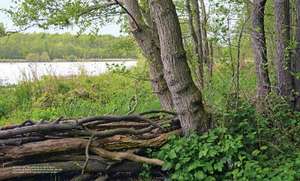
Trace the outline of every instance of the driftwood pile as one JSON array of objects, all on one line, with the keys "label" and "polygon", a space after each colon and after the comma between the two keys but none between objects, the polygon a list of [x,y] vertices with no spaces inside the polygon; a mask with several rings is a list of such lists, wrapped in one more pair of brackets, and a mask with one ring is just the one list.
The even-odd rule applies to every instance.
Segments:
[{"label": "driftwood pile", "polygon": [[161,166],[163,161],[156,159],[144,157],[143,152],[144,148],[157,148],[162,146],[171,134],[180,134],[180,125],[175,114],[164,111],[150,111],[143,114],[122,116],[100,116],[77,119],[66,119],[62,118],[52,121],[46,121],[34,122],[29,120],[20,125],[8,126],[0,128],[0,180],[98,180],[124,180],[136,176],[141,170],[142,163],[146,163]]}]

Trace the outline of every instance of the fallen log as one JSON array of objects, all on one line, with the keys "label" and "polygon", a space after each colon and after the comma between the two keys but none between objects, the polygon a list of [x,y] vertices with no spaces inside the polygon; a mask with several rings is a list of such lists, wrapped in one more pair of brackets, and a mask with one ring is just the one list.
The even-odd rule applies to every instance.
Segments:
[{"label": "fallen log", "polygon": [[[41,155],[53,154],[57,153],[74,151],[79,152],[83,152],[87,145],[88,141],[84,139],[70,138],[62,139],[40,141],[42,142],[31,143],[25,144],[20,147],[18,146],[5,148],[0,150],[1,154],[1,161],[13,160],[26,158],[27,157],[31,157]],[[150,159],[138,156],[131,153],[125,152],[111,152],[104,149],[95,147],[96,146],[91,146],[91,151],[103,158],[106,158],[114,160],[123,160],[125,159],[138,162],[142,162],[150,164],[162,165],[162,161],[154,159]]]},{"label": "fallen log", "polygon": [[[38,164],[34,164],[22,166],[16,166],[12,167],[0,168],[0,180],[4,180],[9,179],[24,177],[30,177],[38,175],[47,174],[57,174],[65,172],[79,172],[81,171],[84,164],[84,162],[82,161],[71,161],[67,162],[54,162]],[[88,165],[87,163],[86,171],[90,173],[105,172],[107,169],[107,165],[101,162],[93,160],[94,161],[89,161]]]},{"label": "fallen log", "polygon": [[36,136],[29,136],[29,137],[13,138],[6,139],[2,140],[0,140],[0,147],[3,146],[16,146],[30,142],[41,141],[45,139],[47,139],[42,137]]},{"label": "fallen log", "polygon": [[108,138],[102,139],[98,141],[99,146],[107,150],[123,150],[124,148],[128,149],[143,148],[158,148],[165,144],[170,136],[173,135],[179,135],[181,134],[181,130],[174,130],[174,131],[163,133],[153,138],[147,139],[133,139],[132,137],[121,135],[116,135]]},{"label": "fallen log", "polygon": [[[77,153],[77,154],[72,153],[66,154],[67,153],[63,153],[59,154],[56,154],[38,157],[27,159],[19,159],[6,162],[1,166],[3,167],[7,167],[23,165],[32,164],[45,163],[54,162],[58,162],[77,161],[84,161],[86,160],[86,156],[82,154]],[[95,155],[90,155],[89,160],[95,160],[107,163],[109,166],[117,162],[115,161],[111,161]]]},{"label": "fallen log", "polygon": [[7,147],[0,149],[0,160],[2,161],[11,160],[22,159],[26,157],[41,155],[44,155],[52,153],[52,154],[57,153],[65,152],[69,152],[77,150],[83,150],[86,146],[87,142],[88,141],[84,139],[72,138],[67,138],[63,139],[58,139],[35,142],[24,144],[21,146]]},{"label": "fallen log", "polygon": [[30,126],[20,127],[13,129],[9,129],[1,131],[0,132],[0,139],[5,139],[19,135],[22,135],[27,133],[38,132],[42,133],[40,132],[46,133],[54,131],[63,131],[67,130],[80,129],[80,125],[79,127],[77,124],[42,124],[38,125],[34,125]]},{"label": "fallen log", "polygon": [[101,148],[96,148],[92,147],[91,150],[94,153],[104,158],[120,161],[123,160],[128,160],[141,163],[153,164],[154,165],[162,166],[164,162],[158,159],[152,159],[140,156],[127,152],[111,152]]},{"label": "fallen log", "polygon": [[98,116],[85,118],[78,120],[78,123],[81,125],[96,121],[102,121],[99,123],[108,123],[113,122],[128,121],[145,122],[149,123],[150,124],[155,127],[160,128],[162,127],[158,126],[160,125],[142,116],[138,115],[129,115],[125,116]]},{"label": "fallen log", "polygon": [[94,175],[90,174],[85,174],[77,176],[76,176],[69,181],[89,181],[94,179]]},{"label": "fallen log", "polygon": [[123,122],[115,122],[111,123],[97,124],[99,123],[92,125],[94,124],[89,124],[85,126],[88,128],[92,128],[93,130],[93,128],[100,131],[103,130],[108,129],[125,128],[136,128],[138,129],[148,127],[151,125],[148,123],[141,123],[131,122],[127,122],[121,121]]},{"label": "fallen log", "polygon": [[[107,177],[111,179],[122,175],[126,177],[136,176],[141,169],[141,164],[145,163],[155,165],[159,167],[165,162],[154,158],[147,158],[144,154],[143,148],[158,148],[167,142],[168,138],[173,134],[180,134],[180,124],[176,118],[176,114],[166,111],[157,111],[156,110],[134,115],[118,116],[95,116],[86,118],[74,119],[65,119],[61,117],[53,121],[49,121],[45,120],[37,122],[28,120],[19,125],[6,126],[0,129],[0,162],[2,166],[0,169],[0,180],[19,178],[21,179],[33,176],[38,178],[49,173],[44,170],[45,167],[53,168],[59,174],[67,175],[68,180],[74,180],[103,179]],[[40,167],[40,172],[44,171],[42,174],[37,171]],[[25,170],[23,173],[19,170]]]}]

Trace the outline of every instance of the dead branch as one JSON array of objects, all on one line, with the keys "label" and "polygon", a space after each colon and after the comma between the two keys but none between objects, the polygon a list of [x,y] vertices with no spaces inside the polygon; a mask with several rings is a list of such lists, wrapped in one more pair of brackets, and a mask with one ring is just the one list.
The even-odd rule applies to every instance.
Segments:
[{"label": "dead branch", "polygon": [[[140,152],[143,148],[158,148],[165,144],[171,134],[181,134],[180,126],[176,114],[166,111],[155,110],[135,115],[117,116],[96,116],[78,119],[66,119],[61,117],[53,121],[46,120],[38,121],[34,121],[28,120],[18,125],[12,125],[0,128],[0,162],[3,166],[0,169],[0,180],[20,178],[23,179],[31,177],[42,179],[42,177],[51,173],[44,168],[50,168],[59,174],[67,175],[70,180],[83,180],[87,178],[95,179],[102,175],[108,177],[108,179],[113,179],[118,177],[126,172],[125,176],[136,175],[141,169],[141,163],[153,164],[159,166],[163,165],[163,161],[153,158],[148,158]],[[140,155],[136,155],[138,149]]]},{"label": "dead branch", "polygon": [[104,158],[121,161],[122,160],[127,159],[125,160],[130,160],[136,162],[151,164],[155,165],[162,166],[164,162],[158,159],[152,159],[140,156],[127,152],[111,152],[101,148],[91,148],[91,151],[100,156]]}]

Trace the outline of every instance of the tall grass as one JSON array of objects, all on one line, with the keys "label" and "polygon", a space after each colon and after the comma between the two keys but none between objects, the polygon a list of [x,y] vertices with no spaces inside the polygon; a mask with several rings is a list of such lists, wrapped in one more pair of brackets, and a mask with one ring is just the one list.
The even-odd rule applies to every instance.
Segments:
[{"label": "tall grass", "polygon": [[97,76],[91,77],[86,75],[83,70],[79,76],[60,77],[54,76],[46,76],[39,80],[33,82],[29,81],[22,81],[19,85],[8,87],[4,87],[0,88],[0,125],[18,123],[28,119],[36,120],[49,119],[54,119],[61,116],[68,117],[79,117],[95,115],[112,114],[125,114],[129,112],[131,101],[133,97],[137,97],[137,105],[135,111],[140,112],[151,109],[160,109],[159,102],[152,93],[150,82],[145,80],[147,74],[143,65],[139,65],[131,70],[121,69],[123,70],[111,70],[110,72]]}]

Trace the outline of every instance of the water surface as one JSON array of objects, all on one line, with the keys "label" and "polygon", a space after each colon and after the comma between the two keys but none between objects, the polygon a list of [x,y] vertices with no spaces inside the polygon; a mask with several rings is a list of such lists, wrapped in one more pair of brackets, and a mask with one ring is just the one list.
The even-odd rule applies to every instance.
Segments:
[{"label": "water surface", "polygon": [[34,80],[39,79],[43,76],[48,75],[64,76],[77,75],[84,71],[87,75],[93,76],[105,73],[108,69],[107,65],[123,65],[128,68],[130,68],[136,65],[136,61],[133,60],[129,61],[117,61],[99,62],[93,61],[95,62],[14,62],[8,63],[4,62],[0,62],[0,85],[4,85],[15,84],[23,80]]}]

